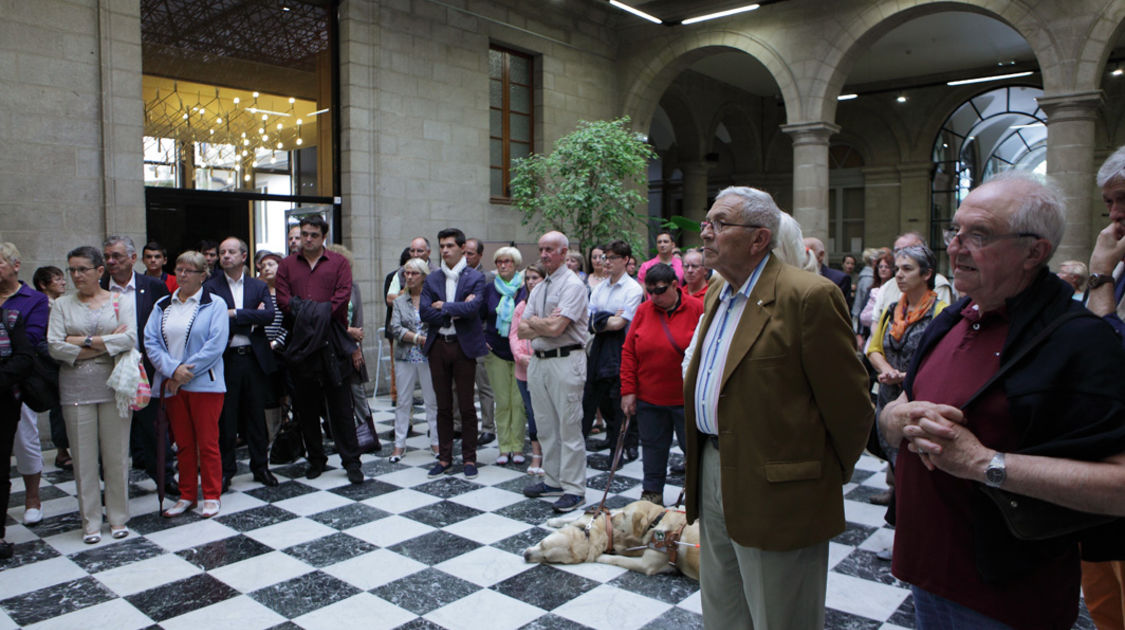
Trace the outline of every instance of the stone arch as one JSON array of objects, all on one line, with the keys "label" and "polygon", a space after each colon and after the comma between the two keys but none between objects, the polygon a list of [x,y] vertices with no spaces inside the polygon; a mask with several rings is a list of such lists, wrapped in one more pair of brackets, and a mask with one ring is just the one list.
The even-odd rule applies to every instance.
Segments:
[{"label": "stone arch", "polygon": [[[648,60],[639,57],[624,65],[631,70],[625,74],[633,78],[625,92],[622,109],[625,115],[630,116],[636,129],[641,130],[647,128],[654,109],[675,77],[700,59],[719,52],[733,50],[746,53],[765,66],[779,88],[787,109],[787,115],[790,120],[799,120],[801,104],[794,74],[777,50],[768,43],[749,34],[716,28],[711,30],[694,31],[678,39],[673,39],[658,48],[659,54]],[[647,48],[646,55],[652,51]]]},{"label": "stone arch", "polygon": [[1118,3],[1113,4],[1097,15],[1085,39],[1085,45],[1079,54],[1075,76],[1075,85],[1081,90],[1083,85],[1093,89],[1099,88],[1104,74],[1105,65],[1114,47],[1114,44],[1125,30],[1125,5]]},{"label": "stone arch", "polygon": [[672,124],[672,128],[680,159],[686,161],[695,161],[700,160],[706,151],[706,136],[702,133],[701,126],[686,97],[677,90],[667,90],[658,103],[668,117]]},{"label": "stone arch", "polygon": [[724,124],[731,137],[731,147],[743,148],[747,150],[734,153],[734,172],[749,172],[755,170],[761,170],[764,147],[761,146],[762,140],[754,125],[750,123],[752,113],[743,104],[730,102],[722,105],[709,122],[703,135],[707,143],[713,143],[716,132],[720,124]]},{"label": "stone arch", "polygon": [[1067,72],[1060,62],[1067,56],[1062,54],[1046,19],[1027,5],[1026,0],[976,0],[972,3],[961,0],[914,0],[902,3],[908,6],[888,15],[885,5],[875,5],[860,12],[851,24],[846,24],[831,47],[833,52],[821,63],[820,68],[809,84],[824,87],[820,92],[806,95],[806,111],[814,116],[810,120],[834,120],[837,103],[836,98],[842,88],[855,61],[869,45],[896,27],[917,17],[947,11],[963,11],[977,13],[1000,21],[1011,27],[1027,41],[1037,61],[1043,80],[1045,92],[1068,90]]}]

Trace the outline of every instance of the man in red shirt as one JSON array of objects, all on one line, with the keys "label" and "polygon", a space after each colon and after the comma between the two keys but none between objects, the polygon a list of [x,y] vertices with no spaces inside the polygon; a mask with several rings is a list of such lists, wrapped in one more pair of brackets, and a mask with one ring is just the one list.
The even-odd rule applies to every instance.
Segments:
[{"label": "man in red shirt", "polygon": [[[337,362],[343,366],[338,371],[339,383],[319,354],[289,367],[295,383],[293,407],[302,429],[308,454],[307,478],[315,479],[325,471],[327,459],[324,451],[319,422],[326,404],[333,438],[350,482],[356,484],[364,482],[354,428],[351,383],[350,354],[355,345],[337,354],[348,356]],[[290,318],[290,327],[301,325],[291,321],[293,298],[331,304],[331,321],[346,329],[352,286],[351,268],[346,258],[324,248],[328,230],[327,222],[317,214],[300,219],[301,250],[283,260],[277,272],[275,284],[277,306]]]},{"label": "man in red shirt", "polygon": [[[879,420],[890,444],[901,444],[897,462],[893,575],[912,584],[916,627],[1069,629],[1078,615],[1079,557],[1122,558],[1123,519],[1095,523],[1073,511],[1125,516],[1125,351],[1112,329],[1071,299],[1072,288],[1048,270],[1047,263],[1064,235],[1065,221],[1063,198],[1057,189],[1033,174],[1009,170],[972,191],[959,206],[944,237],[957,291],[965,297],[944,310],[927,328],[908,371],[902,396],[882,409]],[[1026,514],[1038,504],[1044,508],[1024,517],[1039,525],[1064,515],[1082,523],[1077,532],[1018,536],[1010,531],[1011,512]]]}]

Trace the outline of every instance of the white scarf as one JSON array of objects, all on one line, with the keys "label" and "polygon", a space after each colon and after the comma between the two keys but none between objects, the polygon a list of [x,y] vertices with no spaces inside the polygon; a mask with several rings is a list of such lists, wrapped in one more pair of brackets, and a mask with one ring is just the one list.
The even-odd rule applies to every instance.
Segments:
[{"label": "white scarf", "polygon": [[455,266],[451,270],[443,260],[440,268],[446,279],[446,301],[455,301],[455,297],[456,285],[460,275],[467,265],[464,255]]}]

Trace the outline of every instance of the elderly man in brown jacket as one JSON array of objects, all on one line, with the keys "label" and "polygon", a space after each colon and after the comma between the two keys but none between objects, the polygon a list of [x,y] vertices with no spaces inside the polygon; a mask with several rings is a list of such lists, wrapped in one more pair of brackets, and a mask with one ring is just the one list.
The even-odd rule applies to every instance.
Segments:
[{"label": "elderly man in brown jacket", "polygon": [[848,310],[838,287],[822,277],[785,264],[770,254],[781,211],[768,194],[752,188],[732,187],[721,191],[702,225],[705,264],[721,274],[723,281],[712,283],[685,380],[687,447],[687,518],[700,519],[702,602],[705,628],[811,629],[823,627],[828,540],[845,529],[841,485],[849,479],[873,422],[873,410],[867,391],[867,376],[855,353]]}]

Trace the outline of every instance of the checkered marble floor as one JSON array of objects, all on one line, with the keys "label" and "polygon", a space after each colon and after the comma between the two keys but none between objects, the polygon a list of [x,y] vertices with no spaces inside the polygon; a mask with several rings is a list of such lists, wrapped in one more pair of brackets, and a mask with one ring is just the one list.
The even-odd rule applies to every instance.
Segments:
[{"label": "checkered marble floor", "polygon": [[[479,452],[480,476],[470,482],[459,473],[432,481],[425,474],[432,462],[422,413],[414,415],[419,436],[408,439],[409,454],[397,465],[387,462],[392,414],[388,398],[379,396],[372,404],[384,446],[383,456],[362,456],[366,483],[349,485],[334,455],[328,472],[313,481],[304,479],[304,461],[272,469],[283,483],[270,489],[252,481],[244,458],[218,517],[206,521],[193,512],[173,520],[159,517],[153,483],[135,470],[131,490],[131,536],[90,546],[82,544],[73,475],[47,466],[41,491],[46,519],[32,528],[19,524],[23,511],[22,479],[12,469],[13,492],[7,517],[8,540],[16,544],[15,558],[0,564],[0,628],[163,628],[255,630],[265,628],[590,628],[701,628],[699,584],[680,575],[645,576],[608,565],[533,565],[523,562],[521,551],[548,534],[543,522],[553,515],[548,501],[526,499],[520,492],[530,479],[521,468],[490,465],[498,454],[494,442]],[[865,499],[884,488],[883,463],[865,454],[852,481],[844,489],[848,529],[830,543],[826,626],[836,630],[913,628],[911,594],[874,554],[890,544],[894,532],[883,524],[883,510]],[[613,481],[608,505],[616,508],[640,497],[642,472],[640,460],[624,465]],[[605,451],[588,455],[587,502],[599,501],[608,476],[609,458]],[[683,477],[671,477],[664,497],[668,504],[676,500]],[[1093,628],[1084,612],[1076,627]]]}]

